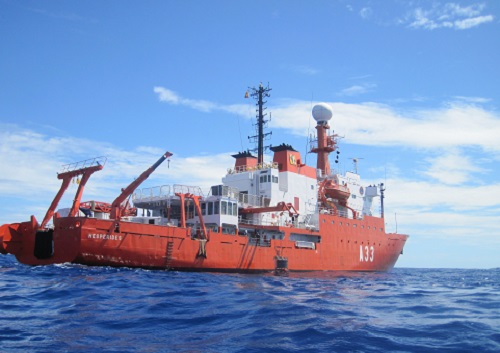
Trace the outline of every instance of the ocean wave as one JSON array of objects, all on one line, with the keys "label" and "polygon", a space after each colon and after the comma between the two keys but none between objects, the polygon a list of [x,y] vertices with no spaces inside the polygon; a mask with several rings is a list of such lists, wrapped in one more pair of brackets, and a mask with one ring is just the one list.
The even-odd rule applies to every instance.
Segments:
[{"label": "ocean wave", "polygon": [[500,352],[500,270],[396,269],[389,273],[303,273],[282,277],[267,275],[252,275],[156,271],[91,267],[68,264],[53,266],[30,267],[18,264],[12,256],[0,256],[0,345],[5,352],[97,351],[106,352],[333,352],[372,352],[389,351],[412,352]]}]

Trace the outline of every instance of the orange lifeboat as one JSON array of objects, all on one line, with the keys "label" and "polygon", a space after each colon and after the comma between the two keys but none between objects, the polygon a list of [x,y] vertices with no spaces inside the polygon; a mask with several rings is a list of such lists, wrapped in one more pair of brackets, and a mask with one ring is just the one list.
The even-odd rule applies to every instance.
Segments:
[{"label": "orange lifeboat", "polygon": [[350,196],[350,191],[348,187],[344,185],[340,185],[331,180],[327,180],[324,186],[324,193],[327,198],[330,198],[338,200],[340,205],[344,205],[348,202],[347,201]]}]

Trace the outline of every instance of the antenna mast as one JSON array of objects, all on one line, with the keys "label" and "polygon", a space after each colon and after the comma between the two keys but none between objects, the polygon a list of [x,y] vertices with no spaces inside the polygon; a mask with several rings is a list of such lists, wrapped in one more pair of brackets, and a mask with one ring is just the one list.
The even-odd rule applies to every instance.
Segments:
[{"label": "antenna mast", "polygon": [[383,220],[384,216],[384,193],[385,189],[384,187],[384,183],[380,183],[379,186],[380,190],[380,194],[381,212],[381,217]]},{"label": "antenna mast", "polygon": [[265,124],[272,119],[265,120],[266,113],[263,112],[267,109],[264,105],[268,102],[263,100],[265,98],[270,96],[270,92],[272,89],[268,86],[264,87],[261,82],[258,89],[252,87],[248,87],[251,92],[252,93],[244,95],[247,99],[249,95],[257,100],[256,106],[257,106],[256,113],[257,111],[257,135],[252,136],[248,136],[249,142],[257,142],[257,148],[251,151],[257,152],[258,156],[258,164],[263,164],[264,150],[271,146],[264,146],[264,142],[265,138],[272,134],[272,132],[264,133],[264,128],[268,126]]},{"label": "antenna mast", "polygon": [[355,174],[358,174],[358,163],[360,159],[365,159],[363,158],[348,158],[351,159],[353,162],[354,170]]}]

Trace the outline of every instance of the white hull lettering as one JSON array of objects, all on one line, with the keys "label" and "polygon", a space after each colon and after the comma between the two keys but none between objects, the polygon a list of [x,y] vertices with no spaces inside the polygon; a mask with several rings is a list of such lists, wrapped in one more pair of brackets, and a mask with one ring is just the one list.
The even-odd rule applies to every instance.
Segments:
[{"label": "white hull lettering", "polygon": [[374,260],[374,247],[372,246],[364,246],[360,245],[360,262],[373,262]]},{"label": "white hull lettering", "polygon": [[116,240],[120,241],[124,238],[122,237],[124,236],[111,234],[93,233],[89,233],[88,235],[88,239],[92,239],[109,240]]}]

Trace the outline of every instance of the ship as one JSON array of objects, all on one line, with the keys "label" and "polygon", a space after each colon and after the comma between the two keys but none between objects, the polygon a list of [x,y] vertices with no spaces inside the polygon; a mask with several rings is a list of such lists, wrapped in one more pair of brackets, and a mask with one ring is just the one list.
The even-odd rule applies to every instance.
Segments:
[{"label": "ship", "polygon": [[[0,253],[14,255],[19,262],[28,265],[43,265],[71,263],[93,266],[127,267],[184,271],[201,271],[287,274],[300,271],[388,271],[392,269],[402,252],[409,235],[386,232],[384,217],[384,184],[363,186],[356,163],[355,171],[342,172],[330,166],[330,158],[338,162],[340,136],[331,130],[332,106],[319,102],[312,109],[316,132],[309,137],[309,152],[317,155],[315,168],[306,164],[301,153],[288,144],[264,146],[270,134],[265,132],[269,119],[265,111],[265,99],[270,96],[271,87],[261,85],[249,89],[244,97],[256,99],[256,136],[249,136],[258,147],[233,154],[235,161],[221,181],[204,192],[200,186],[174,184],[140,189],[141,184],[165,161],[174,155],[167,151],[150,167],[121,191],[112,203],[97,201],[81,201],[85,186],[92,175],[105,167],[106,157],[100,157],[65,165],[57,175],[61,186],[40,224],[33,214],[28,221],[1,225],[0,230]],[[78,185],[71,207],[57,210],[58,204],[70,184],[76,177]],[[272,151],[272,160],[264,161],[265,154]]]}]

